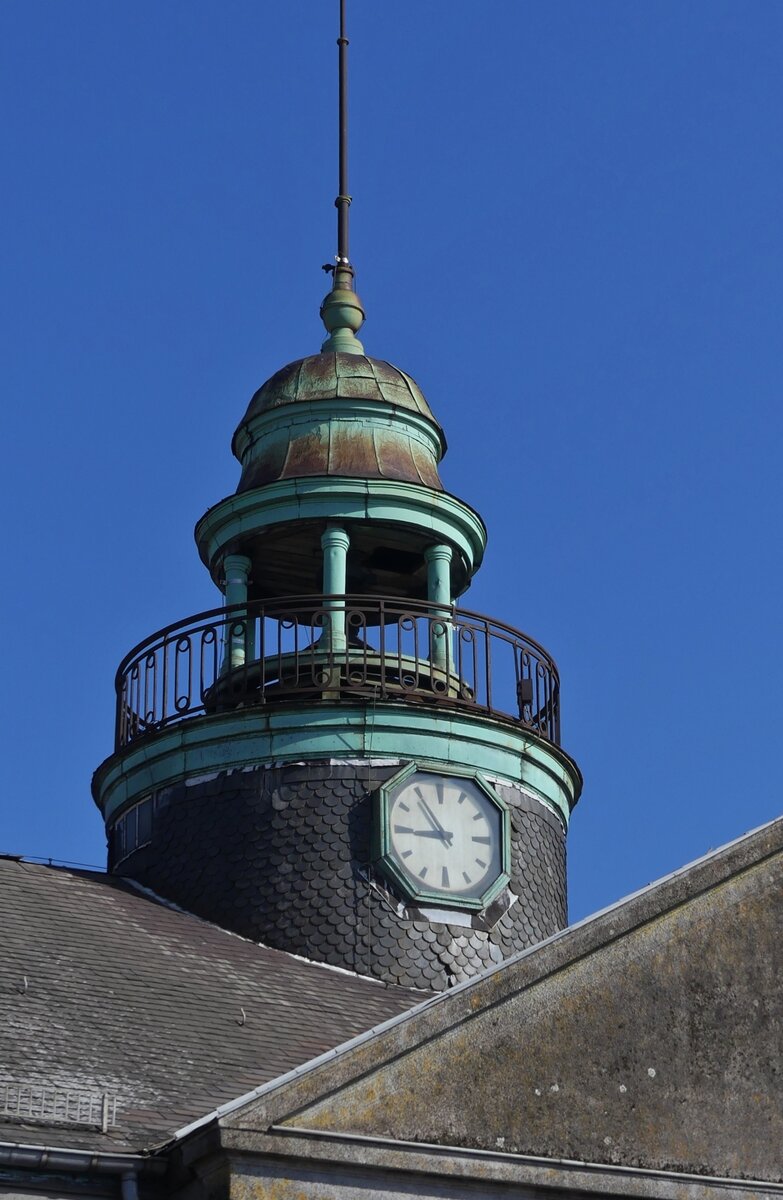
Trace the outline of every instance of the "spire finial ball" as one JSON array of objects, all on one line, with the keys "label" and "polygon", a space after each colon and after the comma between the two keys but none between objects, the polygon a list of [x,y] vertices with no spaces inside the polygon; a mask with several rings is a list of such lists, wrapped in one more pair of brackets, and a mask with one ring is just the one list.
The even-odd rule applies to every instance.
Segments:
[{"label": "spire finial ball", "polygon": [[324,299],[320,309],[320,315],[329,336],[322,346],[322,352],[337,351],[344,353],[364,354],[364,347],[355,335],[364,323],[365,315],[360,299],[353,289],[353,271],[349,264],[339,262],[334,270],[333,286]]}]

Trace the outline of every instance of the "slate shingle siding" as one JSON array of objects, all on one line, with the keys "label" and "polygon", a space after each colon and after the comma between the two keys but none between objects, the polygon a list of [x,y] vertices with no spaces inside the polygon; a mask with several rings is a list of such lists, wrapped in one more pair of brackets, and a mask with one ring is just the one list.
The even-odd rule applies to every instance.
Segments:
[{"label": "slate shingle siding", "polygon": [[189,910],[264,944],[406,987],[442,990],[564,928],[566,921],[565,837],[561,822],[542,805],[516,788],[498,786],[512,813],[512,892],[519,898],[489,932],[453,924],[432,923],[411,912],[401,917],[379,887],[371,886],[371,792],[400,768],[394,765],[381,767],[315,762],[304,765],[226,772],[197,784],[170,787],[156,797],[152,842],[119,863],[116,868]]}]

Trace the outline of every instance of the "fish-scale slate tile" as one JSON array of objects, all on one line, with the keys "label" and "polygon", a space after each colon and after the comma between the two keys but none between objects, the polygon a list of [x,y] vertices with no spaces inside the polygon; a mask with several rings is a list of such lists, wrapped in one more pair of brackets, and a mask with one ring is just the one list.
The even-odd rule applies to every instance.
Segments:
[{"label": "fish-scale slate tile", "polygon": [[3,954],[0,966],[0,1061],[4,1080],[118,1097],[117,1123],[105,1134],[84,1125],[60,1128],[0,1118],[0,1141],[114,1151],[147,1149],[165,1142],[179,1127],[412,1006],[426,994],[334,972],[246,940],[161,903],[116,877],[0,859],[0,896],[3,914]]},{"label": "fish-scale slate tile", "polygon": [[117,865],[117,872],[135,879],[183,907],[263,944],[407,987],[443,989],[552,934],[566,925],[565,834],[560,820],[531,796],[510,785],[497,785],[512,813],[512,876],[510,891],[518,899],[490,931],[430,921],[412,908],[400,915],[375,883],[371,842],[372,792],[399,768],[317,762],[221,774],[190,786],[171,787],[157,798],[152,842]]}]

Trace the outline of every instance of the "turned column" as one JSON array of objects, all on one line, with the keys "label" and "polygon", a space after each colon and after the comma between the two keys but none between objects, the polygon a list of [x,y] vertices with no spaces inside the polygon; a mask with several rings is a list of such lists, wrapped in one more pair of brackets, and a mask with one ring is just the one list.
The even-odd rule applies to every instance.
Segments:
[{"label": "turned column", "polygon": [[345,652],[347,644],[345,622],[345,600],[335,598],[345,596],[347,576],[347,553],[350,543],[349,537],[344,528],[336,524],[329,523],[320,539],[323,552],[323,594],[331,598],[324,601],[326,616],[322,644],[334,653]]},{"label": "turned column", "polygon": [[434,667],[446,672],[450,671],[453,657],[452,636],[452,627],[447,618],[452,606],[450,568],[452,556],[452,548],[445,544],[436,544],[427,548],[424,552],[427,569],[428,600],[433,610],[430,622],[430,659]]},{"label": "turned column", "polygon": [[[252,618],[248,615],[246,610],[238,609],[228,615],[226,622],[226,662],[230,669],[242,666],[254,657],[254,631]],[[224,560],[224,590],[226,607],[247,603],[249,573],[252,565],[249,557],[239,554],[228,554]]]}]

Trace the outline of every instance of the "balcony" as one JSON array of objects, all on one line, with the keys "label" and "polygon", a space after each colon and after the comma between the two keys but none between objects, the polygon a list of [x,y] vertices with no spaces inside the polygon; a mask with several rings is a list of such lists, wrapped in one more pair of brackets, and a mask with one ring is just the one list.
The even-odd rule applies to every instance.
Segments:
[{"label": "balcony", "polygon": [[354,702],[394,702],[467,711],[519,725],[555,744],[560,745],[559,678],[555,662],[542,647],[523,633],[482,615],[429,603],[371,596],[309,596],[250,603],[203,612],[155,633],[133,649],[121,663],[117,673],[116,751],[169,727],[200,716],[299,701]]}]

